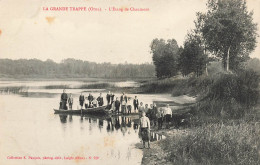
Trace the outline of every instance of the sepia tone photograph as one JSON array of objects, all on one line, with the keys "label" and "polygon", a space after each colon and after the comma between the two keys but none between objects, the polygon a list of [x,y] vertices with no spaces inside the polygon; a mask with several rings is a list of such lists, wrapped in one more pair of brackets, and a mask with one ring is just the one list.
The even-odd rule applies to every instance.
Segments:
[{"label": "sepia tone photograph", "polygon": [[0,165],[163,165],[260,165],[260,44],[259,40],[260,0],[0,0]]}]

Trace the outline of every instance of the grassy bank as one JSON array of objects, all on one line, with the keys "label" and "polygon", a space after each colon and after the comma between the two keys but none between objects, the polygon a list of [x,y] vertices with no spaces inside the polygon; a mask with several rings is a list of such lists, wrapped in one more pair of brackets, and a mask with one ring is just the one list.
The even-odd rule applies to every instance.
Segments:
[{"label": "grassy bank", "polygon": [[188,119],[188,124],[183,127],[179,127],[174,123],[170,129],[165,129],[158,132],[167,136],[167,138],[159,142],[153,142],[151,150],[144,150],[143,164],[149,164],[149,161],[158,163],[181,164],[179,165],[188,164],[238,164],[260,164],[260,109],[259,86],[259,76],[254,71],[244,70],[238,73],[220,73],[213,75],[196,78],[192,77],[185,79],[168,79],[163,82],[160,79],[154,86],[155,89],[161,85],[157,84],[173,84],[168,86],[173,95],[184,94],[197,95],[197,103],[192,106],[190,112],[192,116]]},{"label": "grassy bank", "polygon": [[187,134],[182,134],[169,138],[162,142],[162,146],[163,150],[168,151],[167,160],[171,161],[174,164],[252,164],[260,164],[260,123],[250,123],[242,121],[240,122],[229,125],[221,123],[219,124],[210,124],[201,126],[194,129]]}]

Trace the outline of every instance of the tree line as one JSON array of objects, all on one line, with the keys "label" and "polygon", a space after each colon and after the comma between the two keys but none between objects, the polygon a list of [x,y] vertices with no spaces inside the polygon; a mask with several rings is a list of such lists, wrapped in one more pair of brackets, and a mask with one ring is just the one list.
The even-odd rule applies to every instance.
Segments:
[{"label": "tree line", "polygon": [[144,64],[119,64],[103,63],[99,63],[84,61],[70,58],[61,61],[61,63],[57,63],[51,60],[42,61],[37,59],[20,59],[16,60],[6,59],[0,59],[0,75],[7,77],[66,77],[70,78],[77,77],[86,77],[109,78],[140,78],[155,77],[155,69],[154,65],[146,63]]},{"label": "tree line", "polygon": [[222,61],[223,68],[228,72],[233,71],[238,71],[242,63],[246,62],[249,58],[249,54],[256,48],[256,38],[258,37],[257,30],[257,24],[253,22],[253,12],[247,10],[246,1],[242,0],[208,0],[207,5],[207,12],[203,13],[197,12],[197,18],[194,22],[196,27],[190,31],[186,36],[183,47],[179,47],[175,39],[171,39],[166,41],[162,39],[154,39],[150,45],[156,72],[156,77],[161,78],[174,76],[181,72],[183,76],[185,76],[191,73],[195,73],[198,77],[207,71],[207,64],[211,61],[217,60]]}]

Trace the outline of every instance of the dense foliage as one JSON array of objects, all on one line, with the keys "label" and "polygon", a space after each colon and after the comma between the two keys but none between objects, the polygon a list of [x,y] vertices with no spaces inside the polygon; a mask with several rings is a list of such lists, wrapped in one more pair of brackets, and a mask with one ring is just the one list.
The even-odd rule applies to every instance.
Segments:
[{"label": "dense foliage", "polygon": [[175,39],[164,41],[166,40],[160,39],[154,39],[151,44],[151,52],[153,55],[153,60],[155,67],[156,72],[156,76],[159,78],[171,77],[176,75],[178,72],[178,64],[179,52],[179,48]]},{"label": "dense foliage", "polygon": [[188,37],[184,43],[184,48],[180,50],[179,67],[180,70],[183,76],[186,76],[191,73],[195,73],[197,76],[197,77],[203,74],[205,70],[208,59],[207,55],[204,53],[204,49],[201,43],[201,41],[199,37],[195,35],[188,35]]},{"label": "dense foliage", "polygon": [[249,53],[253,51],[256,46],[257,28],[257,24],[253,22],[253,17],[252,19],[253,12],[248,12],[246,5],[246,1],[242,0],[208,0],[207,5],[208,9],[207,13],[198,13],[197,28],[201,32],[207,48],[213,54],[221,58],[223,62],[224,67],[228,72],[229,68],[235,70],[238,64],[248,59]]},{"label": "dense foliage", "polygon": [[117,64],[103,63],[99,64],[97,63],[79,60],[73,59],[66,59],[59,63],[54,62],[50,60],[43,61],[35,59],[26,60],[24,59],[15,60],[5,59],[0,59],[0,75],[7,77],[33,77],[31,76],[40,77],[88,77],[111,78],[122,78],[155,77],[155,70],[153,64]]}]

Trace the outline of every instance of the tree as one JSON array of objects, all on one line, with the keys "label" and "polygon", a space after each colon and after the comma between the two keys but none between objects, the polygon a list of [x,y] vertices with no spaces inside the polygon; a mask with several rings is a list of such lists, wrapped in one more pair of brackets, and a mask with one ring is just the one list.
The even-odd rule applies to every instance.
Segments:
[{"label": "tree", "polygon": [[187,38],[184,43],[184,47],[181,51],[179,61],[179,66],[181,71],[184,76],[188,75],[188,74],[193,72],[194,73],[198,76],[202,75],[206,67],[207,60],[207,56],[204,52],[204,47],[200,44],[202,43],[200,37],[195,34],[189,34],[188,33]]},{"label": "tree", "polygon": [[222,59],[223,64],[226,71],[229,71],[229,69],[235,69],[238,63],[242,62],[248,59],[250,53],[254,50],[256,46],[257,28],[257,24],[253,22],[253,17],[252,19],[253,12],[247,12],[246,1],[240,0],[208,0],[207,5],[208,9],[207,13],[197,13],[199,29],[202,34],[206,44],[209,51]]},{"label": "tree", "polygon": [[177,42],[175,39],[164,41],[166,40],[160,39],[154,39],[151,44],[151,52],[153,55],[153,60],[155,67],[156,72],[156,76],[159,78],[175,76],[177,74],[178,68],[178,57],[179,55]]}]

